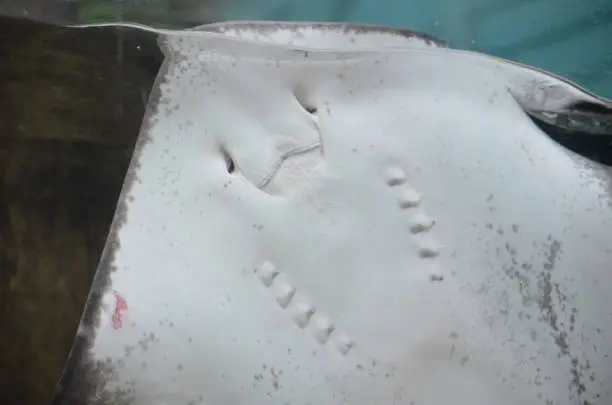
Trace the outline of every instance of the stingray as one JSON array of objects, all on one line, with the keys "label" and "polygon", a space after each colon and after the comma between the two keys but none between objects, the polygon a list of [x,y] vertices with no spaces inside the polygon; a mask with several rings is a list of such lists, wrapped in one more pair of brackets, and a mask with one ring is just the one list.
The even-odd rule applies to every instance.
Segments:
[{"label": "stingray", "polygon": [[202,26],[188,31],[159,31],[165,59],[150,97],[138,141],[75,342],[53,404],[214,405],[364,405],[369,404],[424,405],[606,405],[612,402],[612,176],[610,169],[561,146],[535,122],[554,124],[559,116],[592,112],[591,129],[610,110],[610,102],[548,72],[486,55],[449,48],[444,42],[419,32],[354,24],[235,22]]}]

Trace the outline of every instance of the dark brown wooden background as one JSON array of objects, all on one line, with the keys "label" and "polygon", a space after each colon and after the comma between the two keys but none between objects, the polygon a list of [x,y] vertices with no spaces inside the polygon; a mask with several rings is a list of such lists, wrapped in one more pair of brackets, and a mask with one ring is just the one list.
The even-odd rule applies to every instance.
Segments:
[{"label": "dark brown wooden background", "polygon": [[70,29],[0,17],[0,405],[46,405],[50,399],[69,351],[112,216],[142,118],[147,97],[161,60],[153,35],[141,31],[111,28]]}]

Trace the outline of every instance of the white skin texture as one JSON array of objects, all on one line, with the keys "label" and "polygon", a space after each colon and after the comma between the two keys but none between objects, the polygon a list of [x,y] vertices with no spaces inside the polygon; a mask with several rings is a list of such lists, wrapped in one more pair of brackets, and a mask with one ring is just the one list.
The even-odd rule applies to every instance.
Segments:
[{"label": "white skin texture", "polygon": [[[439,48],[413,37],[403,46],[383,47],[388,38],[375,32],[280,28],[265,40],[248,25],[231,33],[209,32],[176,33],[161,40],[167,58],[154,89],[159,101],[152,100],[132,167],[136,180],[124,189],[125,221],[112,236],[119,242],[113,256],[114,267],[89,355],[116,365],[115,378],[103,388],[108,391],[129,387],[132,405],[193,404],[220,405],[420,405],[609,405],[612,382],[611,252],[612,218],[609,172],[560,147],[532,123],[507,89],[517,83],[491,58]],[[122,328],[112,328],[114,290],[127,301]],[[299,45],[284,46],[293,37]]]}]

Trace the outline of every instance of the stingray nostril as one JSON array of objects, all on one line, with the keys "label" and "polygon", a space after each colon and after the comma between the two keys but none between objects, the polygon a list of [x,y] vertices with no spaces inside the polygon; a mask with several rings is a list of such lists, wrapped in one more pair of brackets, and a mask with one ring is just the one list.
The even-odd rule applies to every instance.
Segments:
[{"label": "stingray nostril", "polygon": [[308,106],[304,106],[304,108],[309,114],[313,115],[317,113],[317,109],[316,107]]},{"label": "stingray nostril", "polygon": [[308,101],[308,98],[304,89],[300,87],[298,87],[293,92],[296,99],[303,109],[311,115],[315,115],[317,112],[317,107],[314,106],[313,103]]},{"label": "stingray nostril", "polygon": [[234,172],[236,168],[235,164],[233,160],[229,154],[225,149],[222,149],[221,152],[223,156],[224,160],[226,164],[226,168],[227,170],[230,174]]}]

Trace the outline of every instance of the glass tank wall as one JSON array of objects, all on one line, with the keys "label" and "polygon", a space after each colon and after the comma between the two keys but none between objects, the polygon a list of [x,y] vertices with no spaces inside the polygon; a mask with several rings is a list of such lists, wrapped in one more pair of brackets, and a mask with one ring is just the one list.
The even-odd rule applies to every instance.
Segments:
[{"label": "glass tank wall", "polygon": [[18,2],[11,0],[0,0],[0,10],[14,14],[57,21],[78,21],[84,23],[104,21],[132,21],[159,27],[189,27],[208,22],[238,19],[257,19],[303,21],[346,21],[397,26],[426,32],[449,42],[453,47],[478,51],[536,66],[567,77],[604,96],[612,97],[612,0],[466,0],[458,1],[436,0],[181,0],[26,0]]}]

